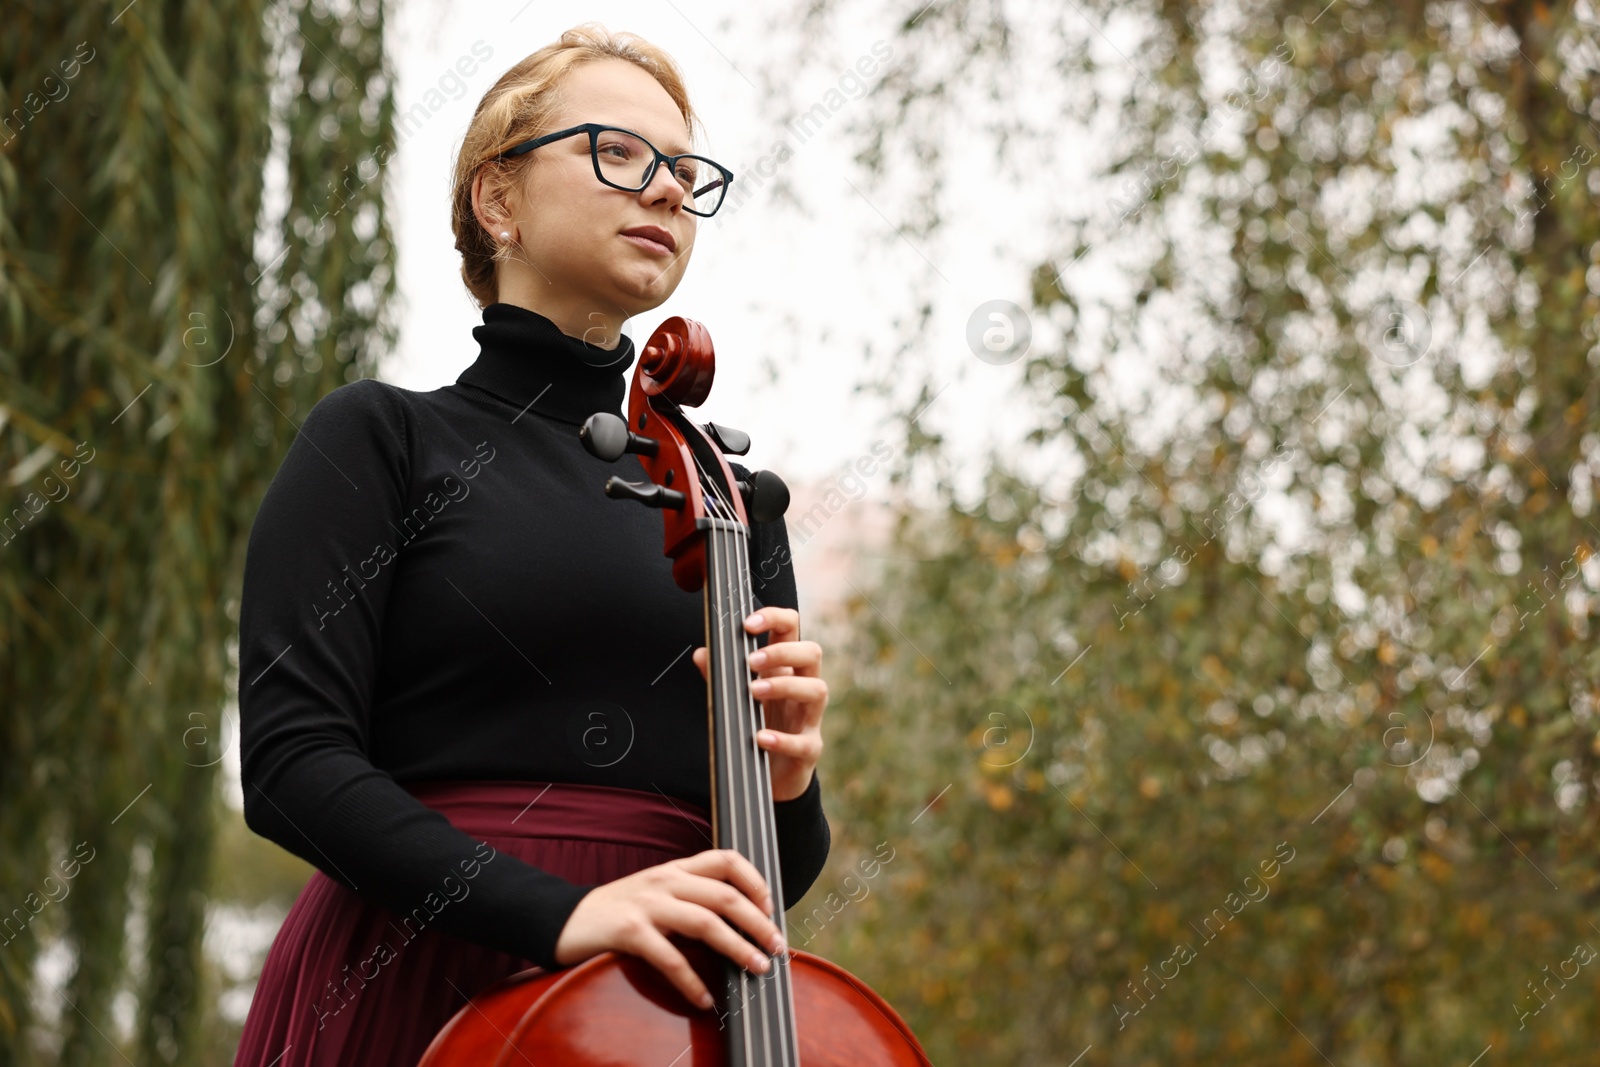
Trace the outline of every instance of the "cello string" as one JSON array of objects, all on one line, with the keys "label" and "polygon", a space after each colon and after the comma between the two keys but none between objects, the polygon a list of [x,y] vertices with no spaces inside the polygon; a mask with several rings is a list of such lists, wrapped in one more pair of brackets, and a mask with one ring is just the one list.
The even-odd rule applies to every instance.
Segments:
[{"label": "cello string", "polygon": [[[728,634],[737,633],[747,658],[755,647],[755,636],[745,632],[741,621],[753,611],[753,592],[749,584],[748,539],[739,536],[748,532],[733,513],[724,517],[734,526],[716,528],[713,537],[713,560],[721,548],[717,574],[730,602],[736,600],[740,608],[737,622],[730,620]],[[757,977],[758,991],[765,1008],[761,1019],[762,1044],[770,1063],[790,1063],[797,1055],[794,1039],[792,998],[787,954],[772,957],[772,972],[763,980]],[[742,706],[738,710],[748,731],[741,729],[738,744],[742,781],[751,783],[758,799],[771,794],[766,755],[753,743],[758,711],[748,691],[748,666],[743,687],[729,688],[730,698],[742,695]],[[757,831],[752,837],[753,852],[770,883],[780,886],[774,899],[781,899],[781,874],[776,853],[775,824],[769,809],[754,797],[746,812],[756,820]],[[719,510],[732,511],[717,484],[702,467],[701,474],[709,484]],[[782,907],[774,918],[786,937]]]},{"label": "cello string", "polygon": [[[748,658],[751,636],[743,629],[743,620],[749,613],[743,598],[736,589],[727,561],[733,554],[726,543],[733,533],[715,525],[710,540],[714,559],[718,546],[722,548],[723,561],[717,569],[723,601],[723,612],[719,614],[719,634],[727,635],[730,643],[745,650],[745,659],[736,666],[729,655],[726,659],[727,669],[733,673],[723,690],[730,698],[741,693],[748,705],[750,698],[748,687]],[[743,811],[748,849],[746,853],[759,867],[767,863],[766,848],[757,851],[756,833],[750,823],[761,797],[754,794],[754,772],[749,763],[749,754],[754,745],[750,716],[742,713],[737,722],[738,734],[732,756],[739,760],[739,782],[744,801]],[[700,475],[701,483],[709,489],[716,506],[715,518],[737,523],[737,515],[716,479],[711,476],[691,449],[690,454]],[[770,880],[776,876],[776,871],[763,871],[763,876]],[[741,612],[738,618],[730,618],[736,608]],[[738,672],[741,666],[745,672],[741,677]]]},{"label": "cello string", "polygon": [[[731,697],[742,694],[747,712],[750,708],[748,655],[753,649],[753,636],[743,630],[743,619],[750,613],[747,599],[736,581],[742,571],[735,570],[731,561],[739,558],[736,533],[727,527],[714,527],[711,539],[713,560],[717,558],[717,549],[721,548],[721,560],[716,569],[723,598],[724,613],[721,620],[730,643],[741,647],[745,653],[744,676],[738,674],[738,666],[730,655],[725,662],[733,676],[724,692]],[[759,864],[768,863],[771,858],[764,832],[758,834],[749,821],[759,810],[759,765],[752,766],[748,755],[755,750],[751,714],[742,714],[738,720],[737,756],[740,761],[740,778],[745,804],[747,839],[752,860]],[[707,476],[721,513],[718,517],[730,523],[738,523],[718,486]],[[736,606],[739,617],[731,617]],[[763,871],[763,877],[770,877],[769,872]],[[737,683],[743,677],[743,686]]]},{"label": "cello string", "polygon": [[[776,829],[773,812],[762,802],[771,791],[767,760],[754,743],[756,707],[748,690],[749,679],[748,656],[754,649],[754,636],[744,631],[743,620],[753,610],[748,557],[748,529],[742,524],[717,479],[711,477],[692,448],[688,452],[697,469],[702,488],[710,492],[712,517],[726,520],[732,527],[713,524],[711,543],[712,569],[716,572],[725,603],[738,602],[739,618],[727,620],[727,627],[718,626],[718,652],[722,651],[724,639],[736,634],[745,653],[745,674],[740,676],[729,657],[719,657],[744,685],[728,684],[723,693],[743,696],[739,735],[731,751],[739,761],[739,779],[745,786],[744,816],[757,818],[760,839],[758,860],[769,883],[780,887],[775,899],[781,897],[781,875],[776,853]],[[757,980],[757,992],[764,1009],[762,1013],[763,1051],[765,1063],[798,1063],[797,1041],[793,1026],[794,1012],[787,953],[781,953],[773,960],[770,981]],[[751,849],[745,853],[757,859],[756,834],[751,834]],[[745,988],[748,972],[739,967],[741,991]],[[779,928],[787,935],[781,907],[777,916]],[[748,1017],[744,1027],[747,1051],[751,1035]],[[682,409],[668,397],[663,398],[682,416]],[[758,797],[748,795],[752,777]],[[732,708],[725,708],[724,721],[732,720]],[[778,1043],[774,1060],[771,1039],[775,1037]],[[769,1034],[769,1019],[779,1033]],[[728,559],[738,560],[731,574]],[[722,549],[722,561],[717,562],[718,546]]]},{"label": "cello string", "polygon": [[[787,951],[778,954],[773,962],[773,994],[778,1003],[777,1015],[781,1058],[785,1064],[792,1062],[798,1067],[798,1047],[794,1011],[792,980]],[[775,811],[765,804],[760,810],[762,814],[762,834],[765,845],[770,827],[770,844],[766,844],[771,865],[778,874],[781,896],[781,864],[777,851]],[[748,548],[735,554],[740,577],[737,586],[742,595],[753,597],[753,591]],[[757,790],[764,798],[773,796],[770,774],[770,755],[760,751],[756,758],[758,777]],[[787,932],[784,910],[781,906],[775,918],[786,942]],[[781,903],[786,907],[789,902],[785,899]]]},{"label": "cello string", "polygon": [[[714,626],[717,643],[717,682],[712,700],[721,704],[720,725],[723,735],[723,776],[728,784],[728,802],[722,810],[728,818],[733,848],[742,853],[749,851],[735,795],[743,788],[730,757],[739,750],[738,725],[728,713],[728,657],[725,653],[727,636],[721,620],[726,610],[726,591],[719,582],[712,581],[717,565],[715,558],[715,539],[712,539],[712,556],[707,567],[707,584],[714,592],[710,601],[717,611],[718,624]],[[739,1031],[746,1064],[754,1064],[754,1033],[750,1027],[750,973],[737,965],[733,972],[738,974],[739,1000]]]},{"label": "cello string", "polygon": [[[726,618],[726,626],[718,625],[720,652],[725,638],[746,653],[744,676],[729,655],[724,661],[733,678],[724,690],[728,700],[725,715],[730,722],[737,713],[740,720],[732,753],[739,763],[738,778],[744,796],[743,821],[756,820],[761,832],[750,834],[750,847],[746,854],[764,869],[763,876],[772,884],[779,878],[764,808],[758,808],[762,764],[754,744],[754,709],[748,689],[748,654],[753,650],[754,636],[744,632],[743,619],[750,614],[749,591],[739,580],[747,571],[748,555],[737,534],[743,530],[717,483],[694,457],[703,482],[710,490],[717,519],[736,525],[738,529],[720,523],[713,528],[710,540],[712,567],[708,579],[714,578],[726,607],[738,606],[738,618]],[[761,1041],[764,1063],[788,1062],[788,1022],[782,1009],[784,1001],[775,982],[754,978],[761,1013]],[[776,979],[782,963],[774,959],[769,978]],[[741,986],[747,973],[741,966]]]},{"label": "cello string", "polygon": [[[792,975],[787,949],[777,954],[774,963],[774,996],[778,1003],[778,1017],[783,1062],[799,1067],[798,1039],[793,996]],[[781,891],[781,858],[778,845],[775,809],[769,804],[763,804],[761,811],[763,819],[763,837],[769,839],[768,854]],[[765,799],[773,796],[770,768],[770,754],[762,751],[757,754],[758,790]],[[753,597],[753,582],[751,577],[749,553],[747,549],[738,554],[741,590]],[[775,918],[786,943],[788,938],[785,911],[781,908]],[[790,902],[785,898],[782,902],[785,910]]]},{"label": "cello string", "polygon": [[[754,743],[755,709],[748,688],[749,669],[746,664],[742,678],[744,684],[734,691],[736,713],[743,718],[745,729],[740,739],[740,746],[743,778],[756,794],[747,810],[758,831],[753,835],[752,847],[758,863],[768,869],[764,874],[771,884],[778,884],[767,827],[768,820],[760,795],[760,754]],[[722,534],[723,562],[722,575],[732,598],[736,598],[740,609],[736,631],[731,624],[729,633],[738,633],[746,658],[754,645],[754,636],[744,631],[741,620],[751,612],[746,591],[736,580],[741,572],[736,561],[748,554],[738,530],[728,529]],[[762,1046],[768,1063],[776,1062],[773,1053],[781,1057],[786,1027],[782,1018],[781,1003],[775,981],[778,964],[774,959],[770,973],[757,978],[758,991],[763,1003],[761,1022]],[[775,902],[782,895],[774,893]]]},{"label": "cello string", "polygon": [[[786,954],[778,954],[772,961],[773,970],[764,985],[773,1003],[771,1015],[776,1032],[772,1036],[777,1045],[775,1062],[790,1063],[792,1027],[792,1013],[783,1010],[787,1003],[788,971]],[[776,851],[776,829],[772,809],[764,799],[771,796],[767,754],[752,745],[757,794],[764,798],[761,807],[757,809],[763,858],[773,873],[772,877],[779,890],[774,899],[781,898],[781,872]],[[748,542],[733,553],[738,580],[733,583],[740,598],[742,614],[749,615],[753,593],[749,583]],[[759,725],[761,713],[756,704],[747,698],[742,712],[748,716],[752,731]],[[747,652],[755,647],[754,635],[744,634]],[[781,930],[784,926],[781,907],[775,917]]]},{"label": "cello string", "polygon": [[[739,691],[737,666],[730,646],[737,647],[732,627],[742,628],[741,622],[730,618],[731,599],[726,558],[729,554],[721,524],[725,519],[726,501],[702,468],[701,477],[709,483],[713,500],[710,508],[714,522],[709,539],[708,586],[716,592],[712,599],[718,608],[716,628],[718,677],[721,681],[723,730],[733,735],[725,745],[729,794],[741,794],[737,800],[730,796],[729,813],[737,848],[741,829],[744,839],[740,852],[750,858],[753,852],[748,822],[752,812],[749,794],[749,769],[744,755],[747,742],[746,724],[737,721],[732,709],[732,701]],[[736,968],[739,977],[741,1028],[746,1055],[745,1062],[754,1066],[758,1061],[754,1058],[755,1026],[750,1012],[761,1011],[761,1033],[766,1034],[768,1012],[763,1010],[764,986],[741,965]],[[763,1062],[771,1062],[763,1039]],[[754,1004],[750,995],[752,982],[757,999]]]},{"label": "cello string", "polygon": [[[738,665],[734,662],[733,647],[737,645],[732,636],[733,626],[741,624],[732,618],[731,592],[727,580],[727,548],[721,528],[714,526],[709,539],[711,564],[708,568],[707,581],[716,579],[718,614],[717,621],[719,676],[723,681],[724,711],[731,712],[728,702],[738,690]],[[746,855],[753,851],[754,837],[749,824],[750,805],[749,778],[742,756],[746,742],[744,724],[730,713],[725,716],[730,728],[735,732],[727,751],[729,761],[738,760],[737,775],[730,766],[730,792],[737,788],[743,802],[735,826],[741,831]],[[724,508],[719,499],[717,521],[725,518],[720,513]],[[718,560],[719,547],[723,558]]]},{"label": "cello string", "polygon": [[[756,784],[755,768],[751,766],[750,753],[754,740],[745,706],[749,700],[747,659],[744,668],[731,653],[725,661],[732,677],[724,692],[726,700],[725,713],[731,723],[737,718],[732,756],[738,763],[737,776],[743,801],[740,815],[747,832],[747,854],[759,867],[765,865],[764,851],[758,847],[751,823],[759,814],[752,792]],[[733,575],[731,560],[737,558],[737,537],[727,526],[714,527],[712,539],[713,578],[722,592],[725,607],[742,609],[729,612],[720,631],[734,648],[748,649],[749,635],[743,632],[744,606],[731,579]],[[769,1004],[771,984],[758,975],[749,979],[754,985],[759,1019],[750,1019],[748,1028],[752,1041],[758,1025],[760,1033],[759,1045],[762,1053],[759,1063],[771,1064],[773,1012],[777,1005]],[[736,519],[724,516],[726,522]],[[771,878],[765,870],[762,877]]]},{"label": "cello string", "polygon": [[[717,583],[722,610],[719,614],[719,647],[730,646],[728,653],[723,659],[725,685],[722,689],[723,698],[722,713],[733,738],[727,749],[730,786],[730,812],[744,833],[742,854],[750,856],[748,780],[743,760],[744,732],[733,711],[737,687],[738,669],[732,649],[738,647],[728,627],[730,609],[727,584],[723,581],[725,562],[718,558],[720,548],[726,554],[721,533],[714,527],[709,541],[712,564],[708,579]],[[759,1003],[761,992],[759,979],[740,964],[738,968],[743,996],[740,1006],[747,1064],[756,1064],[755,1051],[759,1043],[756,1013],[764,1014]]]}]

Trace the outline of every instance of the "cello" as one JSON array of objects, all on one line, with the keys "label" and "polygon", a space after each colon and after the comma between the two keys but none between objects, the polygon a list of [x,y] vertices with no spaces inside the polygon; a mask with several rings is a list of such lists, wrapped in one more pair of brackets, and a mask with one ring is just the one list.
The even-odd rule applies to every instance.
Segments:
[{"label": "cello", "polygon": [[[529,1063],[544,1067],[858,1067],[863,1064],[932,1066],[909,1027],[883,998],[840,966],[792,946],[775,955],[767,973],[754,975],[699,940],[668,934],[711,990],[722,990],[712,1012],[693,1005],[653,966],[631,955],[609,950],[556,972],[534,967],[511,976],[473,997],[436,1035],[417,1067],[505,1067]],[[754,610],[749,567],[749,522],[777,520],[788,507],[789,491],[777,474],[762,470],[738,480],[723,455],[748,452],[749,436],[718,424],[694,425],[681,410],[703,404],[713,384],[715,351],[704,325],[673,316],[654,331],[634,371],[627,421],[609,412],[592,415],[578,433],[588,452],[608,462],[635,453],[649,478],[641,483],[610,477],[603,488],[608,497],[636,501],[663,511],[664,554],[673,560],[674,583],[689,593],[703,590],[711,767],[711,817],[716,847],[737,849],[760,870],[774,898],[774,920],[788,941],[767,752],[754,741],[764,715],[750,691],[748,656],[757,645],[741,623]]]}]

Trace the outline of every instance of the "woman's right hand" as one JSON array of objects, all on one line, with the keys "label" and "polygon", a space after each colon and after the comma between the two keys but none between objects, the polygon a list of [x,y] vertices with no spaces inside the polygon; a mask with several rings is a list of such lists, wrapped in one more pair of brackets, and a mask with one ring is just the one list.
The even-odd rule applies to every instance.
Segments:
[{"label": "woman's right hand", "polygon": [[638,956],[659,969],[690,1001],[708,1009],[714,1003],[709,992],[682,952],[666,938],[669,931],[695,937],[758,975],[771,968],[767,956],[729,924],[734,922],[775,953],[785,950],[780,930],[772,920],[773,901],[764,878],[750,861],[734,849],[709,850],[649,868],[591,889],[579,902],[565,924],[555,946],[556,961],[567,967],[610,949]]}]

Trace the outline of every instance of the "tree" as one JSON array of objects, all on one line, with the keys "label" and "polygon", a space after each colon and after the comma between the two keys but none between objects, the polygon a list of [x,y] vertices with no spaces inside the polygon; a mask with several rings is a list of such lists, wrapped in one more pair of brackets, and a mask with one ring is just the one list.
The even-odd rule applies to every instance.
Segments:
[{"label": "tree", "polygon": [[[244,543],[257,502],[304,413],[330,388],[366,374],[392,334],[393,252],[383,194],[388,146],[393,143],[393,78],[383,50],[383,3],[146,3],[119,5],[12,4],[0,50],[0,93],[7,102],[0,159],[0,450],[8,473],[0,494],[0,820],[0,905],[12,921],[0,946],[0,1063],[122,1063],[111,1007],[120,990],[132,994],[136,1017],[129,1054],[142,1063],[194,1062],[207,862],[212,850],[216,767],[232,735],[223,719]],[[64,948],[71,975],[52,981],[41,957]],[[30,995],[36,976],[50,1011],[35,1020]]]},{"label": "tree", "polygon": [[[978,159],[995,178],[1058,174],[1052,149],[1091,154],[1099,166],[1092,196],[1058,204],[1059,255],[1035,266],[1023,417],[1033,418],[1029,453],[995,456],[978,500],[962,499],[937,436],[908,421],[903,480],[933,479],[942,508],[901,519],[893,566],[856,603],[827,755],[841,862],[885,839],[902,854],[825,948],[900,1006],[938,1063],[1226,1064],[1590,1061],[1597,1022],[1600,869],[1596,523],[1600,190],[1600,29],[1589,7],[1524,3],[1115,4],[1090,1],[1030,10],[961,1],[897,5],[896,59],[853,128],[862,168],[897,211],[904,233],[926,237],[975,207],[949,188]],[[930,292],[910,314],[896,374],[926,340],[940,297]],[[809,43],[824,41],[839,6],[822,0],[797,17]],[[1147,388],[1134,400],[1113,379],[1131,363]],[[986,122],[968,105],[997,100]]]}]

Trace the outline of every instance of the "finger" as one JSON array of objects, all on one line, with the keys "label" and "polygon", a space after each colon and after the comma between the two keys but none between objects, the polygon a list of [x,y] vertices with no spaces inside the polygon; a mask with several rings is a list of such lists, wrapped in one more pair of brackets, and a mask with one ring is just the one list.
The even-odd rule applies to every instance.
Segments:
[{"label": "finger", "polygon": [[[767,953],[776,953],[783,947],[781,929],[750,901],[748,897],[726,882],[686,873],[684,879],[669,886],[670,892],[679,899],[693,903],[727,920],[722,925],[729,930],[728,922],[735,923],[749,933],[757,946],[764,946]],[[736,962],[747,964],[751,945],[743,941],[744,955],[734,956]]]},{"label": "finger", "polygon": [[797,638],[799,631],[799,613],[794,609],[772,606],[764,606],[745,620],[746,628],[752,632],[769,632],[771,641],[777,642],[793,640]]},{"label": "finger", "polygon": [[764,677],[752,682],[750,688],[753,695],[762,700],[787,699],[805,703],[819,702],[826,698],[828,689],[826,680],[813,676],[796,674]]},{"label": "finger", "polygon": [[621,946],[624,950],[645,960],[663,974],[691,1003],[709,1009],[714,1003],[711,994],[681,951],[650,922],[644,922],[634,936]]},{"label": "finger", "polygon": [[694,649],[691,655],[692,660],[694,664],[699,670],[704,678],[709,681],[708,668],[709,655],[707,650],[703,645]]},{"label": "finger", "polygon": [[766,914],[772,914],[773,900],[767,883],[757,868],[736,849],[710,849],[676,861],[677,866],[692,873],[718,879],[732,884],[757,904]]},{"label": "finger", "polygon": [[787,756],[802,762],[814,764],[820,761],[820,757],[823,746],[820,735],[813,732],[801,733],[792,733],[770,730],[761,730],[757,736],[758,744],[770,753]]},{"label": "finger", "polygon": [[685,899],[675,897],[670,899],[656,911],[655,921],[660,925],[697,939],[726,956],[736,964],[755,974],[765,973],[772,968],[767,954],[750,943],[713,910]]},{"label": "finger", "polygon": [[765,648],[754,650],[749,657],[749,665],[764,672],[777,668],[787,668],[796,673],[815,672],[821,663],[822,649],[817,642],[796,640],[769,645]]}]

